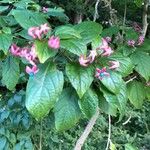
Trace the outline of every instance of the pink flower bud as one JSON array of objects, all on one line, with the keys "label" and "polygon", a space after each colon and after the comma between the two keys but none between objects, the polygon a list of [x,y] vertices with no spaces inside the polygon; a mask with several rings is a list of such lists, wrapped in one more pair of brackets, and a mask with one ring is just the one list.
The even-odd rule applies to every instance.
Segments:
[{"label": "pink flower bud", "polygon": [[60,41],[59,37],[57,37],[51,36],[48,41],[48,45],[50,48],[57,49],[60,47]]},{"label": "pink flower bud", "polygon": [[47,34],[48,32],[51,28],[47,26],[49,25],[46,23],[41,25],[40,24],[40,29],[41,33]]},{"label": "pink flower bud", "polygon": [[17,44],[12,44],[10,48],[10,50],[11,54],[15,56],[19,56],[21,51],[21,48],[16,45]]},{"label": "pink flower bud", "polygon": [[38,38],[39,39],[43,38],[42,37],[42,32],[41,32],[39,27],[32,27],[28,29],[28,34],[34,39]]},{"label": "pink flower bud", "polygon": [[107,42],[108,43],[112,41],[111,37],[107,36],[109,37],[105,37],[105,39]]},{"label": "pink flower bud", "polygon": [[133,27],[136,32],[141,32],[142,30],[142,28],[135,22],[134,21]]},{"label": "pink flower bud", "polygon": [[138,39],[138,41],[137,45],[142,45],[144,42],[144,36],[142,35],[140,35]]},{"label": "pink flower bud", "polygon": [[36,65],[31,67],[27,66],[26,67],[26,73],[30,74],[28,75],[35,74],[39,71],[39,70]]},{"label": "pink flower bud", "polygon": [[111,66],[110,65],[109,69],[115,69],[119,68],[120,64],[119,61],[109,61],[109,62]]},{"label": "pink flower bud", "polygon": [[134,47],[135,45],[135,41],[133,40],[128,40],[128,43],[127,41],[128,46]]},{"label": "pink flower bud", "polygon": [[96,50],[91,50],[89,56],[86,58],[90,60],[88,61],[91,63],[96,59],[94,58],[98,55],[97,54]]},{"label": "pink flower bud", "polygon": [[82,55],[79,57],[79,62],[81,66],[87,67],[89,63],[90,60],[85,57]]}]

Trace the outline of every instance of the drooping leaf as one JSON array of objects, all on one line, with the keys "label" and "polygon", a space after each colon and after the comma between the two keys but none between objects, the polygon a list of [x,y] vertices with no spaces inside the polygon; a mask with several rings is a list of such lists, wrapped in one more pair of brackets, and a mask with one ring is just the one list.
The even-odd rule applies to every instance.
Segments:
[{"label": "drooping leaf", "polygon": [[45,23],[48,23],[46,19],[41,14],[37,12],[33,12],[29,10],[13,10],[13,11],[12,13],[16,20],[23,28],[28,29],[29,27],[38,26]]},{"label": "drooping leaf", "polygon": [[96,110],[98,106],[98,97],[95,92],[91,89],[89,89],[84,95],[80,101],[79,100],[79,105],[82,113],[89,119],[96,113]]},{"label": "drooping leaf", "polygon": [[69,39],[67,40],[66,38],[65,40],[61,40],[61,44],[60,47],[65,49],[74,54],[79,56],[83,54],[86,54],[87,50],[87,48],[84,42],[80,39]]},{"label": "drooping leaf", "polygon": [[53,107],[62,91],[64,80],[62,72],[58,71],[54,65],[50,62],[45,64],[44,64],[39,67],[39,71],[34,77],[30,77],[30,78],[27,85],[26,96],[26,106],[28,110],[37,120],[41,119],[47,115],[51,108],[53,108]]},{"label": "drooping leaf", "polygon": [[144,88],[144,86],[141,82],[135,81],[131,82],[127,85],[127,87],[128,97],[131,103],[137,108],[141,108],[143,103],[143,101],[145,98],[146,94]]},{"label": "drooping leaf", "polygon": [[89,88],[93,80],[93,68],[91,67],[86,68],[76,64],[68,64],[66,67],[66,72],[67,76],[69,79],[73,87],[74,87],[78,94],[81,99],[82,97]]},{"label": "drooping leaf", "polygon": [[0,33],[0,50],[4,50],[3,51],[6,55],[8,52],[8,50],[12,42],[12,36],[13,35],[9,34]]},{"label": "drooping leaf", "polygon": [[120,89],[120,87],[123,83],[123,81],[121,77],[122,76],[117,73],[112,71],[111,73],[110,71],[110,76],[106,77],[105,77],[101,80],[100,80],[105,87],[110,91],[115,94],[118,94]]},{"label": "drooping leaf", "polygon": [[56,29],[55,34],[57,37],[58,35],[60,39],[70,39],[77,38],[81,39],[80,33],[72,27],[68,26],[61,26],[57,28]]},{"label": "drooping leaf", "polygon": [[90,21],[87,21],[83,22],[75,26],[75,29],[80,32],[81,35],[83,39],[86,44],[90,42],[92,42],[92,40],[101,34],[102,30],[102,26],[100,24]]},{"label": "drooping leaf", "polygon": [[79,120],[81,115],[81,112],[78,105],[78,97],[74,90],[69,88],[68,89],[64,89],[64,90],[61,95],[54,108],[55,120],[55,125],[57,130],[59,131],[63,131],[68,129],[75,125]]},{"label": "drooping leaf", "polygon": [[52,49],[51,50],[48,46],[48,43],[45,41],[35,41],[35,47],[37,55],[41,63],[43,63],[49,58],[55,56],[56,52],[56,50]]},{"label": "drooping leaf", "polygon": [[119,54],[114,55],[110,57],[108,57],[112,60],[119,61],[120,65],[118,69],[117,67],[117,71],[121,73],[122,76],[126,76],[132,72],[134,67],[134,66],[130,58],[128,57],[123,56],[120,52]]},{"label": "drooping leaf", "polygon": [[19,62],[16,58],[9,56],[11,57],[7,57],[5,61],[2,65],[2,82],[9,90],[13,90],[18,82],[19,76],[20,75]]},{"label": "drooping leaf", "polygon": [[150,57],[147,53],[143,52],[136,52],[131,55],[131,59],[136,66],[135,69],[138,73],[148,81],[150,76],[150,64],[149,66],[150,62]]}]

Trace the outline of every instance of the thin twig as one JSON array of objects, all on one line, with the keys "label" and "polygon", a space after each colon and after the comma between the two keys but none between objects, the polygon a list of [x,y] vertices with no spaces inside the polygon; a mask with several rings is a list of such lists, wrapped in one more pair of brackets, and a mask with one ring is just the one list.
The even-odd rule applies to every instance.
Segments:
[{"label": "thin twig", "polygon": [[98,6],[100,2],[100,0],[97,0],[95,6],[95,11],[93,21],[95,22],[98,16]]},{"label": "thin twig", "polygon": [[132,81],[136,78],[138,77],[136,76],[133,77],[124,83],[126,83],[126,84]]},{"label": "thin twig", "polygon": [[77,140],[74,150],[81,150],[82,147],[85,141],[92,130],[94,125],[95,125],[97,119],[98,119],[99,114],[99,110],[98,107],[96,112],[90,120],[86,127],[84,131],[78,140]]},{"label": "thin twig", "polygon": [[122,125],[126,125],[130,120],[131,118],[131,114],[128,119],[123,123],[122,124]]},{"label": "thin twig", "polygon": [[109,148],[109,147],[111,140],[111,116],[109,114],[108,118],[109,116],[109,131],[108,136],[107,145],[105,150],[108,150]]},{"label": "thin twig", "polygon": [[41,119],[40,128],[40,137],[39,146],[39,150],[42,150],[42,121]]}]

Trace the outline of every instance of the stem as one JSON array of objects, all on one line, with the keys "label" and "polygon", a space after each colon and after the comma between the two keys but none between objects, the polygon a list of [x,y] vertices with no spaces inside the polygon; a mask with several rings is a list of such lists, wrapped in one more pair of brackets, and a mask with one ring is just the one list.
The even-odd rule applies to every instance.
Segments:
[{"label": "stem", "polygon": [[99,113],[99,109],[97,108],[96,112],[90,120],[86,127],[84,131],[77,141],[75,146],[74,150],[81,150],[82,147],[85,141],[92,130],[94,125],[95,125],[97,118],[98,120]]},{"label": "stem", "polygon": [[97,0],[95,6],[95,11],[93,21],[95,22],[98,16],[98,5],[100,2],[100,0]]},{"label": "stem", "polygon": [[147,20],[148,16],[148,8],[149,0],[145,0],[144,2],[143,15],[142,21],[143,23],[143,32],[142,30],[143,34],[144,38],[147,32],[148,24],[148,18]]},{"label": "stem", "polygon": [[42,150],[42,121],[41,119],[40,128],[40,139],[39,146],[39,150]]},{"label": "stem", "polygon": [[108,150],[109,148],[109,147],[111,140],[111,116],[109,114],[108,118],[109,116],[109,131],[108,136],[107,145],[105,150]]},{"label": "stem", "polygon": [[127,81],[126,80],[126,84],[132,81],[136,78],[138,77],[136,76],[133,77]]}]

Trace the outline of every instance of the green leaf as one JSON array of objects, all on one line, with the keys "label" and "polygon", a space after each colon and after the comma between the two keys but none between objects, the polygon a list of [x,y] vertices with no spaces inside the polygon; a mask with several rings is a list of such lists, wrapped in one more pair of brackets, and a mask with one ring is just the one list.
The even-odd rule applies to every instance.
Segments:
[{"label": "green leaf", "polygon": [[48,47],[48,43],[45,41],[35,41],[35,46],[36,52],[40,62],[43,63],[49,58],[55,56],[56,52],[56,50],[51,49]]},{"label": "green leaf", "polygon": [[7,57],[5,61],[2,65],[2,82],[9,90],[13,90],[18,82],[19,76],[20,75],[19,62],[16,58],[9,56],[11,57]]},{"label": "green leaf", "polygon": [[81,67],[80,65],[74,64],[68,64],[66,67],[66,72],[67,76],[69,79],[72,85],[75,89],[80,98],[82,98],[82,97],[89,88],[94,78],[93,77],[93,71],[92,67],[84,68],[86,67]]},{"label": "green leaf", "polygon": [[105,37],[110,36],[111,38],[114,34],[115,36],[119,31],[119,27],[115,26],[113,26],[108,28],[107,28],[102,31],[102,35],[100,36]]},{"label": "green leaf", "polygon": [[143,103],[143,101],[145,98],[146,94],[144,88],[144,86],[141,82],[135,81],[131,82],[127,85],[127,87],[128,97],[131,103],[137,108],[141,108]]},{"label": "green leaf", "polygon": [[133,30],[135,29],[130,28],[132,29],[127,29],[125,33],[126,33],[126,40],[135,40],[135,42],[138,38],[138,33]]},{"label": "green leaf", "polygon": [[45,23],[48,23],[46,19],[41,14],[37,12],[33,12],[28,10],[13,10],[13,11],[12,13],[16,20],[23,28],[28,29],[29,27],[38,26]]},{"label": "green leaf", "polygon": [[44,64],[39,67],[39,71],[34,77],[30,77],[30,78],[27,85],[26,96],[26,106],[28,110],[37,120],[41,119],[46,116],[49,112],[52,107],[53,109],[53,107],[62,91],[64,80],[62,72],[58,71],[54,65],[50,62],[51,63]]},{"label": "green leaf", "polygon": [[150,57],[147,53],[143,52],[136,52],[131,55],[131,59],[136,66],[135,69],[140,75],[146,79],[146,81],[148,81],[150,76],[150,64],[149,66],[150,62]]},{"label": "green leaf", "polygon": [[113,72],[109,72],[110,74],[110,76],[106,77],[105,77],[101,80],[100,80],[105,87],[110,91],[115,94],[118,94],[120,91],[120,87],[123,83],[123,81],[121,77],[121,75],[117,74],[118,73],[111,71]]},{"label": "green leaf", "polygon": [[0,13],[8,9],[10,7],[8,6],[0,6]]},{"label": "green leaf", "polygon": [[119,61],[120,65],[118,69],[117,67],[117,71],[121,73],[121,75],[125,77],[126,76],[130,74],[133,70],[134,66],[130,58],[128,57],[123,56],[121,53],[118,53],[118,54],[110,56],[109,58],[112,60]]},{"label": "green leaf", "polygon": [[149,86],[145,88],[146,93],[146,97],[150,102],[150,87]]},{"label": "green leaf", "polygon": [[3,51],[6,55],[8,52],[8,50],[12,42],[12,38],[13,39],[11,34],[8,34],[0,33],[0,50],[4,50]]},{"label": "green leaf", "polygon": [[84,95],[80,101],[79,100],[79,105],[82,113],[89,119],[96,113],[96,110],[98,106],[98,97],[95,92],[91,89],[89,89]]},{"label": "green leaf", "polygon": [[125,145],[125,150],[138,150],[138,148],[133,145],[129,143],[128,143],[126,144]]},{"label": "green leaf", "polygon": [[0,138],[0,148],[3,150],[4,149],[7,142],[7,138],[3,136],[1,137]]},{"label": "green leaf", "polygon": [[74,27],[77,31],[79,31],[83,39],[86,44],[92,42],[92,40],[101,34],[102,30],[102,26],[99,24],[95,22],[90,21],[87,21],[83,22],[79,24]]},{"label": "green leaf", "polygon": [[87,48],[83,41],[80,39],[70,39],[68,40],[61,40],[60,45],[60,47],[65,49],[74,54],[79,56],[83,54],[86,54],[87,50]]},{"label": "green leaf", "polygon": [[63,131],[68,129],[75,125],[79,120],[81,115],[81,114],[78,104],[78,97],[74,90],[69,88],[67,89],[65,89],[62,93],[54,108],[55,122],[56,129],[59,131]]},{"label": "green leaf", "polygon": [[150,54],[150,46],[149,42],[150,44],[150,39],[145,39],[143,44],[137,47],[136,50],[138,51],[142,51],[149,52]]},{"label": "green leaf", "polygon": [[66,39],[79,38],[80,39],[81,38],[80,33],[73,28],[74,27],[66,26],[61,26],[57,28],[56,29],[55,34],[57,37],[58,35],[60,39]]}]

